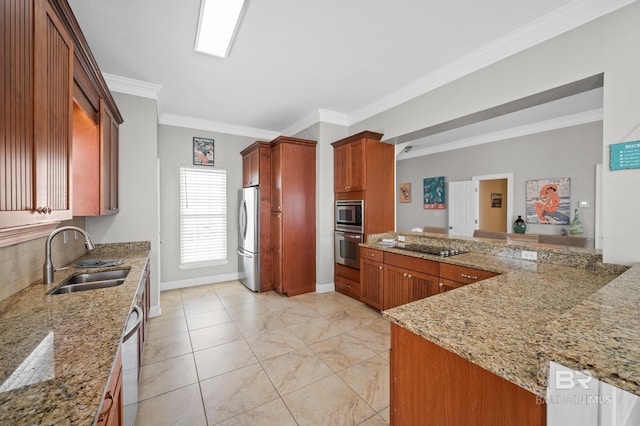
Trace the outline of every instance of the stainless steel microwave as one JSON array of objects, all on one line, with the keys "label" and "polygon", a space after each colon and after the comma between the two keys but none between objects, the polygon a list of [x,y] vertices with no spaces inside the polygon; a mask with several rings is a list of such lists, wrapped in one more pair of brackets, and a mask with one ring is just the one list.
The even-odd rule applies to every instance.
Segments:
[{"label": "stainless steel microwave", "polygon": [[363,234],[364,228],[364,200],[336,200],[335,215],[335,231],[342,231]]}]

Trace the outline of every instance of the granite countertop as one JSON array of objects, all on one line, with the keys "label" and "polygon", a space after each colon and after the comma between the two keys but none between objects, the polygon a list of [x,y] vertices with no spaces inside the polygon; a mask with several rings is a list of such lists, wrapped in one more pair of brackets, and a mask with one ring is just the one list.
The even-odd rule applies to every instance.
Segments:
[{"label": "granite countertop", "polygon": [[[42,279],[0,303],[0,424],[93,424],[111,372],[125,325],[134,301],[135,295],[149,255],[150,246],[148,242],[97,245],[96,249],[71,262],[69,270],[56,272],[52,285],[42,285]],[[116,287],[47,296],[48,291],[56,287],[67,277],[75,273],[100,271],[110,269],[131,269],[124,283]],[[124,264],[111,268],[76,269],[72,266],[76,261],[87,258],[124,259]]]},{"label": "granite countertop", "polygon": [[[640,321],[637,308],[640,297],[640,265],[630,269],[626,266],[601,264],[594,249],[566,250],[558,248],[562,264],[529,261],[492,254],[466,253],[447,258],[378,245],[375,238],[362,246],[417,257],[497,272],[501,275],[451,291],[388,310],[383,313],[393,322],[509,381],[541,397],[546,397],[548,366],[550,360],[578,370],[588,369],[594,377],[640,396]],[[482,248],[480,239],[443,239],[438,240],[426,238],[416,240],[424,244],[461,242],[462,246],[473,244],[475,249]],[[535,247],[537,251],[555,251],[555,247]]]}]

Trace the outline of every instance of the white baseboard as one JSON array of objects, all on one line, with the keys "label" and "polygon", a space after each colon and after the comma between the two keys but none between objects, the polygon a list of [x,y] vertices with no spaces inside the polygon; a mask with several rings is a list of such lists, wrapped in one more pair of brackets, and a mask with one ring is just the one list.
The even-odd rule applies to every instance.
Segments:
[{"label": "white baseboard", "polygon": [[152,318],[161,316],[161,308],[159,305],[155,305],[150,307],[149,318]]},{"label": "white baseboard", "polygon": [[175,289],[191,287],[200,285],[211,284],[235,280],[239,279],[239,273],[233,273],[229,274],[201,277],[192,279],[164,282],[161,283],[160,286],[161,291],[171,290]]},{"label": "white baseboard", "polygon": [[335,291],[335,285],[332,281],[331,283],[320,284],[316,283],[316,292],[319,293],[326,293],[330,292]]}]

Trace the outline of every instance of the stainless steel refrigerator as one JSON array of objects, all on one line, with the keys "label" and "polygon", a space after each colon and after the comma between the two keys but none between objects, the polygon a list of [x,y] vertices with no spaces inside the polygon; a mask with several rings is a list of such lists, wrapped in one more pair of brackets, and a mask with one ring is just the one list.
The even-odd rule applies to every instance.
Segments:
[{"label": "stainless steel refrigerator", "polygon": [[250,187],[240,190],[239,195],[239,217],[238,224],[239,228],[238,239],[238,264],[240,280],[246,287],[253,291],[260,291],[260,255],[259,251],[260,219],[259,215],[260,195],[259,187]]}]

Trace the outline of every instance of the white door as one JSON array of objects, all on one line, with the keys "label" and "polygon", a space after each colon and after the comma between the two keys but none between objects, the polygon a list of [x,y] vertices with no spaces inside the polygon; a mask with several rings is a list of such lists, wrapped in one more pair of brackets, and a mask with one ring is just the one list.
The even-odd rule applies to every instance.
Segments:
[{"label": "white door", "polygon": [[449,235],[456,236],[472,236],[474,231],[478,226],[476,203],[476,194],[478,190],[478,181],[471,180],[469,181],[449,182]]}]

